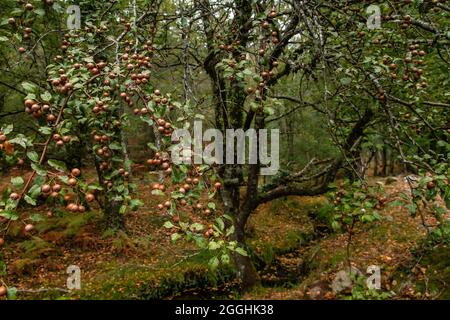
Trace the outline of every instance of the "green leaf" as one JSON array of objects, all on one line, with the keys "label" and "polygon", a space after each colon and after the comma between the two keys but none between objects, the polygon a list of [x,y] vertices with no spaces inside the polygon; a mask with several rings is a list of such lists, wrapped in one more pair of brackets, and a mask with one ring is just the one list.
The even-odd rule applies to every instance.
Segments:
[{"label": "green leaf", "polygon": [[225,213],[222,217],[230,221],[231,222],[233,222],[234,221],[232,217],[230,215],[226,214]]},{"label": "green leaf", "polygon": [[225,236],[228,237],[233,234],[234,234],[235,230],[234,226],[233,225],[227,229],[226,234]]},{"label": "green leaf", "polygon": [[6,263],[2,260],[0,260],[0,276],[6,276],[7,274],[7,268]]},{"label": "green leaf", "polygon": [[52,129],[50,127],[46,126],[43,126],[39,128],[39,132],[45,135],[50,135],[52,133]]},{"label": "green leaf", "polygon": [[247,252],[242,248],[241,247],[237,247],[235,250],[235,252],[236,252],[241,255],[244,256],[248,256]]},{"label": "green leaf", "polygon": [[17,289],[14,287],[9,287],[7,290],[7,296],[8,300],[15,300],[17,295]]},{"label": "green leaf", "polygon": [[419,185],[422,187],[423,187],[429,182],[433,181],[433,178],[431,177],[426,176],[426,177],[421,178],[419,181]]},{"label": "green leaf", "polygon": [[64,162],[52,159],[51,159],[49,160],[48,161],[48,165],[49,165],[55,169],[62,172],[66,172],[67,170],[66,164]]},{"label": "green leaf", "polygon": [[349,85],[351,83],[352,79],[351,78],[347,78],[347,77],[345,78],[341,78],[340,81],[343,85]]},{"label": "green leaf", "polygon": [[417,211],[417,206],[414,204],[410,204],[405,206],[409,211],[411,215],[415,215]]},{"label": "green leaf", "polygon": [[242,71],[243,75],[253,77],[254,75],[253,71],[252,71],[249,69],[245,69]]},{"label": "green leaf", "polygon": [[270,116],[274,115],[275,111],[274,108],[270,107],[264,107],[264,112],[265,114]]},{"label": "green leaf", "polygon": [[52,98],[52,96],[47,90],[46,92],[40,95],[40,97],[41,97],[43,101],[50,102]]},{"label": "green leaf", "polygon": [[174,226],[172,222],[168,221],[166,221],[163,226],[168,229],[173,228]]},{"label": "green leaf", "polygon": [[112,142],[114,143],[109,144],[109,148],[112,150],[120,150],[122,149],[120,144],[116,142]]},{"label": "green leaf", "polygon": [[150,126],[154,125],[153,124],[153,122],[150,118],[146,117],[142,117],[141,115],[140,119],[144,122],[148,124]]},{"label": "green leaf", "polygon": [[9,220],[14,221],[18,220],[19,216],[17,213],[10,211],[0,211],[0,217],[3,217]]},{"label": "green leaf", "polygon": [[400,200],[396,200],[391,202],[390,201],[389,206],[395,207],[402,206],[405,204],[404,201]]},{"label": "green leaf", "polygon": [[209,202],[207,205],[209,209],[214,210],[216,210],[216,204],[213,202]]},{"label": "green leaf", "polygon": [[203,225],[199,223],[193,223],[190,227],[191,230],[194,231],[200,231],[204,229],[204,225]]},{"label": "green leaf", "polygon": [[217,268],[219,264],[219,259],[216,257],[214,257],[209,260],[208,264],[211,270],[213,270],[217,269]]},{"label": "green leaf", "polygon": [[182,237],[181,236],[179,233],[175,233],[171,235],[171,240],[174,242],[178,240],[178,239]]},{"label": "green leaf", "polygon": [[206,239],[202,236],[196,236],[198,237],[194,237],[194,240],[197,247],[201,249],[206,249],[207,245]]},{"label": "green leaf", "polygon": [[36,204],[36,201],[34,199],[27,195],[25,195],[24,198],[25,201],[29,204],[33,206],[37,205]]},{"label": "green leaf", "polygon": [[44,220],[42,216],[38,214],[32,214],[30,217],[31,220],[37,222],[42,221]]},{"label": "green leaf", "polygon": [[45,14],[45,10],[41,8],[37,8],[39,9],[35,9],[34,12],[36,15],[40,16],[44,16]]},{"label": "green leaf", "polygon": [[33,151],[29,151],[28,153],[27,151],[27,157],[33,162],[38,162],[39,160],[39,154],[38,156],[37,152]]},{"label": "green leaf", "polygon": [[160,196],[164,196],[164,192],[162,190],[156,189],[151,191],[152,195]]},{"label": "green leaf", "polygon": [[67,184],[68,182],[69,177],[67,176],[60,176],[59,178],[63,183]]},{"label": "green leaf", "polygon": [[35,92],[37,90],[37,86],[34,84],[26,81],[21,84],[22,86],[25,90],[25,91],[30,92]]},{"label": "green leaf", "polygon": [[437,236],[438,237],[442,237],[442,231],[438,228],[434,230],[433,229],[433,234]]},{"label": "green leaf", "polygon": [[7,135],[11,133],[13,130],[13,124],[10,124],[5,127],[3,128],[2,126],[1,132],[2,130],[3,134]]},{"label": "green leaf", "polygon": [[32,163],[31,165],[32,169],[36,171],[37,174],[41,176],[45,176],[47,175],[47,171],[40,165],[36,163]]},{"label": "green leaf", "polygon": [[15,188],[20,188],[24,183],[24,181],[22,177],[18,176],[19,177],[15,177],[11,178],[11,182]]},{"label": "green leaf", "polygon": [[216,250],[220,248],[221,247],[218,243],[214,241],[210,241],[208,245],[208,249],[211,250]]},{"label": "green leaf", "polygon": [[221,262],[224,264],[229,264],[230,262],[230,256],[227,254],[223,254],[221,257]]},{"label": "green leaf", "polygon": [[21,34],[17,33],[15,33],[13,34],[14,38],[18,40],[18,42],[22,42],[23,39]]},{"label": "green leaf", "polygon": [[223,231],[225,227],[225,225],[223,219],[219,217],[220,218],[216,218],[216,222],[218,223],[219,227],[220,230]]},{"label": "green leaf", "polygon": [[340,223],[337,221],[333,221],[331,225],[334,230],[339,230],[340,228]]},{"label": "green leaf", "polygon": [[99,185],[89,185],[88,188],[90,190],[104,190],[102,189],[104,188]]},{"label": "green leaf", "polygon": [[255,112],[260,108],[260,104],[259,106],[256,102],[251,102],[250,105],[250,109]]},{"label": "green leaf", "polygon": [[34,145],[22,134],[18,134],[15,138],[10,140],[9,142],[12,144],[17,144],[23,147],[24,148],[28,147],[32,147]]},{"label": "green leaf", "polygon": [[[34,185],[29,189],[28,194],[33,198],[37,198],[37,197],[41,192],[41,187],[42,181],[36,181],[38,180],[37,178]],[[42,178],[41,176],[40,178]]]},{"label": "green leaf", "polygon": [[366,214],[368,215],[362,215],[361,220],[363,222],[372,222],[374,220],[372,215]]},{"label": "green leaf", "polygon": [[138,210],[140,206],[144,205],[144,203],[138,199],[134,199],[130,201],[130,206],[132,211],[134,211]]},{"label": "green leaf", "polygon": [[157,146],[156,148],[155,144],[149,142],[147,145],[151,150],[158,151]]},{"label": "green leaf", "polygon": [[171,177],[172,183],[179,183],[185,180],[186,178],[186,174],[181,170],[177,167],[174,167]]}]

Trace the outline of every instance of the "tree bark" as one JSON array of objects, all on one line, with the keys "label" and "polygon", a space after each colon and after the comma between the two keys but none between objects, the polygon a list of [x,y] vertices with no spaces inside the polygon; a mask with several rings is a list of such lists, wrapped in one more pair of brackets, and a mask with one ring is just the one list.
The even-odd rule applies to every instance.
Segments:
[{"label": "tree bark", "polygon": [[374,152],[374,167],[373,176],[376,177],[377,177],[379,173],[378,172],[379,161],[378,156],[378,152],[376,149]]},{"label": "tree bark", "polygon": [[391,150],[390,155],[390,164],[389,173],[392,177],[395,173],[395,161],[394,150]]},{"label": "tree bark", "polygon": [[106,201],[104,209],[104,216],[106,227],[115,230],[123,229],[124,225],[124,218],[123,214],[120,213],[120,209],[123,203],[122,201],[108,200],[107,198]]},{"label": "tree bark", "polygon": [[382,170],[381,175],[384,177],[388,176],[387,175],[387,148],[385,145],[382,150]]},{"label": "tree bark", "polygon": [[294,143],[294,132],[293,123],[292,119],[286,118],[285,120],[287,141],[287,156],[288,162],[294,162],[295,155],[294,150],[295,152]]},{"label": "tree bark", "polygon": [[[233,256],[234,263],[236,270],[237,277],[241,283],[241,288],[244,292],[249,290],[260,282],[260,278],[254,265],[250,255],[244,256],[235,252]],[[248,248],[246,244],[245,229],[245,222],[238,219],[235,223],[235,239],[238,243],[239,246],[243,248],[248,252]]]}]

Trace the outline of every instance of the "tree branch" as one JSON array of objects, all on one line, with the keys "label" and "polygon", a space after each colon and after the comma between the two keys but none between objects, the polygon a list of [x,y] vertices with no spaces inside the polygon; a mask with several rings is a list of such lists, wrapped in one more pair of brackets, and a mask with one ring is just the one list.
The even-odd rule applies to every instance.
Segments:
[{"label": "tree branch", "polygon": [[23,91],[21,90],[16,87],[9,84],[5,83],[1,81],[0,80],[0,84],[7,87],[12,90],[16,91],[22,94],[23,95],[28,95]]}]

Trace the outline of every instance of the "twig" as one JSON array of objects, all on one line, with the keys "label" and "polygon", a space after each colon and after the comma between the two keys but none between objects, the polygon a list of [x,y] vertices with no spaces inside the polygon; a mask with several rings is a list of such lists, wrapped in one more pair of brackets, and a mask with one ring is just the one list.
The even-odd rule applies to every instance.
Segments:
[{"label": "twig", "polygon": [[186,256],[181,260],[173,265],[172,266],[171,268],[173,268],[177,266],[187,260],[199,254],[200,254],[200,252],[196,252],[196,253]]}]

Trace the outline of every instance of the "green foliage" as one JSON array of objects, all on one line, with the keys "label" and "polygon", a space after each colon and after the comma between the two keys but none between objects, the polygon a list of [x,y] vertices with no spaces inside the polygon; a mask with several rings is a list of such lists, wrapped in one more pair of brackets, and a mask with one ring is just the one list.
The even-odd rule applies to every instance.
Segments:
[{"label": "green foliage", "polygon": [[329,194],[330,202],[334,203],[335,207],[335,213],[333,218],[332,227],[337,230],[342,229],[347,231],[351,230],[356,223],[361,222],[361,223],[372,222],[381,219],[381,217],[376,210],[376,206],[383,202],[382,198],[380,198],[380,186],[374,187],[363,186],[360,181],[350,182],[350,180],[345,180],[338,190]]},{"label": "green foliage", "polygon": [[402,193],[402,199],[395,202],[394,205],[401,205],[405,206],[413,217],[420,216],[423,218],[428,214],[432,215],[437,220],[438,229],[433,231],[435,235],[440,235],[445,238],[447,225],[444,216],[450,208],[450,193],[449,176],[450,170],[447,163],[443,163],[435,168],[435,173],[425,172],[421,171],[422,175],[417,178],[417,181],[412,181],[407,177],[411,194]]},{"label": "green foliage", "polygon": [[380,290],[372,289],[367,288],[366,282],[366,278],[364,276],[360,276],[352,274],[353,282],[354,284],[352,288],[350,296],[343,296],[343,299],[348,300],[386,300],[392,298],[395,294],[392,292],[388,292]]},{"label": "green foliage", "polygon": [[450,299],[450,291],[448,287],[442,287],[442,283],[447,283],[450,279],[450,268],[448,264],[450,257],[450,222],[446,221],[443,225],[435,229],[422,241],[412,251],[416,259],[420,259],[420,265],[426,268],[426,276],[418,279],[417,287],[421,292],[429,294],[432,299],[441,299],[446,300]]},{"label": "green foliage", "polygon": [[[430,250],[434,247],[438,245],[445,244],[450,244],[450,223],[449,221],[445,221],[439,228],[435,228],[427,237],[422,244],[422,245],[425,249],[426,250]],[[420,250],[416,250],[416,253],[420,253]]]},{"label": "green foliage", "polygon": [[21,242],[18,246],[19,250],[21,250],[21,256],[28,259],[35,259],[40,257],[45,254],[55,251],[57,247],[54,245],[38,237],[33,237],[33,239]]},{"label": "green foliage", "polygon": [[50,219],[46,219],[38,223],[36,227],[39,232],[43,233],[52,231],[61,232],[67,238],[71,238],[79,234],[83,227],[90,223],[99,223],[100,219],[98,213],[94,212],[90,212],[82,215],[61,214],[61,216],[57,216]]},{"label": "green foliage", "polygon": [[332,226],[334,218],[334,211],[335,207],[331,204],[330,203],[325,203],[319,207],[317,211],[316,216],[319,222],[320,222],[332,229]]}]

